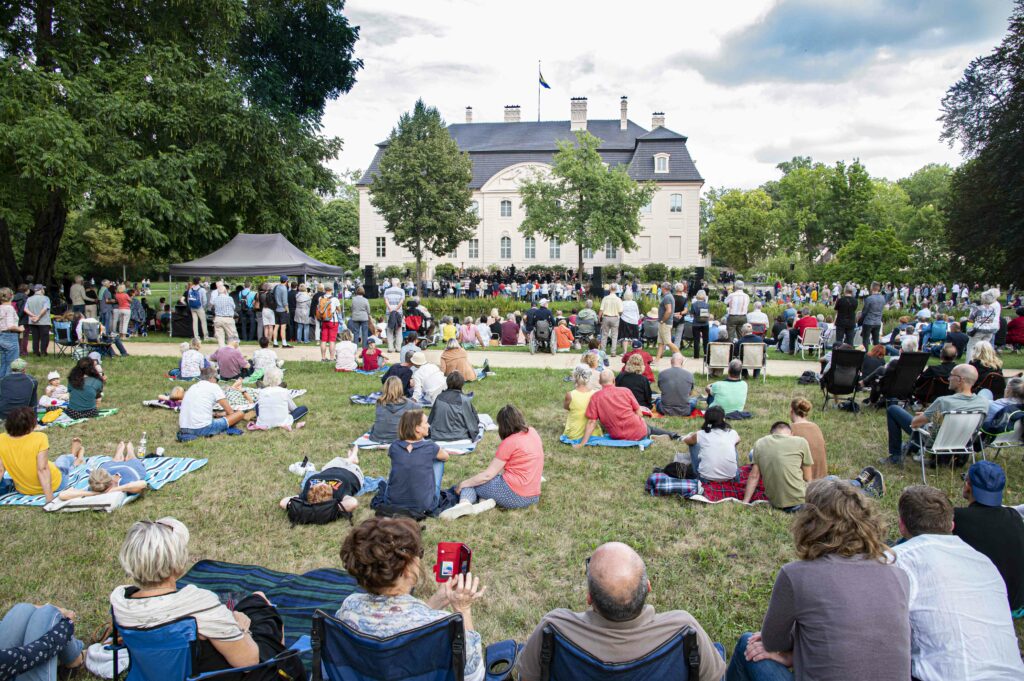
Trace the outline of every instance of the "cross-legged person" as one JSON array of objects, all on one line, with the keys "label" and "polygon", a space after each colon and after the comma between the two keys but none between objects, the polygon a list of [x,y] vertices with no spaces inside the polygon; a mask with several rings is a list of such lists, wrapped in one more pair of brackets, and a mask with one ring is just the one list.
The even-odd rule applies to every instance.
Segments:
[{"label": "cross-legged person", "polygon": [[611,370],[605,369],[600,375],[601,389],[592,395],[586,411],[587,423],[582,440],[573,446],[579,448],[586,445],[599,423],[610,438],[621,440],[637,441],[654,436],[677,440],[681,437],[676,433],[649,425],[643,420],[640,406],[632,392],[627,388],[621,388],[614,385],[615,375]]}]

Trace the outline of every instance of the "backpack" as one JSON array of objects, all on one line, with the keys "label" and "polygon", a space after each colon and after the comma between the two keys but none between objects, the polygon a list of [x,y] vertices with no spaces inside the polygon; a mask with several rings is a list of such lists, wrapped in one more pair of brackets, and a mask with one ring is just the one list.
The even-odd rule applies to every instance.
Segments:
[{"label": "backpack", "polygon": [[311,504],[299,497],[292,497],[289,501],[286,508],[288,517],[292,525],[301,524],[322,525],[331,523],[341,517],[346,517],[352,523],[352,514],[342,509],[340,502],[333,500],[315,504]]},{"label": "backpack", "polygon": [[809,371],[804,371],[798,379],[798,384],[803,385],[813,385],[819,383],[819,379],[817,373],[813,371],[807,370]]},{"label": "backpack", "polygon": [[330,321],[333,316],[331,310],[332,306],[331,304],[333,299],[323,295],[318,302],[315,314],[316,319],[320,321]]},{"label": "backpack", "polygon": [[194,287],[190,287],[187,293],[187,297],[188,307],[191,309],[198,309],[202,308],[202,297],[200,289]]},{"label": "backpack", "polygon": [[239,295],[244,309],[250,310],[254,308],[255,297],[255,293],[250,290],[247,294]]}]

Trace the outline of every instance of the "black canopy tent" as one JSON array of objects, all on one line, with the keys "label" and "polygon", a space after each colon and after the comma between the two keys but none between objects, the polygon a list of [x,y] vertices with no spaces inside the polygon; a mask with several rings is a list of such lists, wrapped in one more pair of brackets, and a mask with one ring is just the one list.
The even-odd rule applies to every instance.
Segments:
[{"label": "black canopy tent", "polygon": [[169,300],[173,300],[173,276],[186,278],[200,276],[237,277],[282,275],[331,277],[335,279],[343,278],[344,268],[324,263],[304,253],[280,233],[268,234],[248,234],[240,233],[224,246],[210,254],[187,263],[172,264],[169,268],[170,280]]}]

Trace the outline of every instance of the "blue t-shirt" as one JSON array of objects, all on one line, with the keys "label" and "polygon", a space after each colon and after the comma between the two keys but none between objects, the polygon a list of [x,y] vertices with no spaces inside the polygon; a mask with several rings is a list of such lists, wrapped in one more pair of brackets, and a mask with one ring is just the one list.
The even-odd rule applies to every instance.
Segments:
[{"label": "blue t-shirt", "polygon": [[[429,440],[422,440],[412,443],[402,440],[397,440],[389,446],[388,454],[391,461],[391,469],[388,477],[386,499],[387,503],[421,513],[429,513],[435,509],[437,502],[433,466],[440,448],[437,444]],[[411,452],[406,449],[411,443],[412,447]]]},{"label": "blue t-shirt", "polygon": [[111,461],[100,464],[99,467],[107,471],[112,475],[120,475],[121,479],[119,484],[123,485],[129,483],[146,480],[146,468],[140,459],[130,459],[125,461]]}]

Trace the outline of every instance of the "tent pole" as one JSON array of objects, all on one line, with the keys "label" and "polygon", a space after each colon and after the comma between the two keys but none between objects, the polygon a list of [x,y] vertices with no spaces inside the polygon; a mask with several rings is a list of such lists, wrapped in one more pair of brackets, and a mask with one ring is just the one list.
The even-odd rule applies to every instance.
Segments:
[{"label": "tent pole", "polygon": [[[173,301],[173,275],[169,274],[168,303],[171,308],[171,317],[170,322],[168,325],[168,334],[169,338],[173,338],[173,315],[176,308],[176,302]],[[162,310],[158,313],[162,315]]]}]

